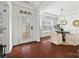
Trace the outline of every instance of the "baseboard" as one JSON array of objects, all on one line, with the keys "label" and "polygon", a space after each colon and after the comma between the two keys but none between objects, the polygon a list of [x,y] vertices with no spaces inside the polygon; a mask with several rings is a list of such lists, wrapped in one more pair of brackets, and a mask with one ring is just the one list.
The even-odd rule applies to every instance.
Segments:
[{"label": "baseboard", "polygon": [[40,42],[40,40],[36,40],[36,42]]},{"label": "baseboard", "polygon": [[36,42],[37,41],[32,41],[30,42],[24,43],[16,45],[13,46],[13,48],[17,46],[24,45],[24,44],[28,44]]},{"label": "baseboard", "polygon": [[50,36],[46,36],[44,37],[40,37],[40,39],[46,38],[50,38]]}]

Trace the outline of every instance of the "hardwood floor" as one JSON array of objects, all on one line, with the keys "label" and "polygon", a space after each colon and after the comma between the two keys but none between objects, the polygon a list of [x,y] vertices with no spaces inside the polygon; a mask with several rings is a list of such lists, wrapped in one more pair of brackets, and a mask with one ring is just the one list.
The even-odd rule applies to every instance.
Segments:
[{"label": "hardwood floor", "polygon": [[29,58],[44,58],[49,57],[52,58],[50,57],[55,58],[77,58],[78,57],[77,48],[79,47],[75,46],[73,46],[67,45],[69,46],[63,45],[56,45],[52,43],[51,43],[47,40],[49,40],[49,36],[48,38],[41,38],[41,42],[37,42],[22,44],[24,45],[19,45],[13,48],[11,53],[5,56],[5,58],[26,58],[24,57]]}]

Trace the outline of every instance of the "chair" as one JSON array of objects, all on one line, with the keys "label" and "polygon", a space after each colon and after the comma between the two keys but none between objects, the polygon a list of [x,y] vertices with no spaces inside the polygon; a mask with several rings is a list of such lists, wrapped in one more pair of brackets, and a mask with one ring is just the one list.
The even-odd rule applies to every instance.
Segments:
[{"label": "chair", "polygon": [[65,39],[66,37],[66,42],[70,44],[70,45],[74,45],[75,46],[79,44],[79,29],[72,29],[71,31],[70,29],[70,34],[66,34]]},{"label": "chair", "polygon": [[75,46],[79,44],[79,34],[78,33],[76,34],[66,34],[65,39],[66,37],[66,42],[71,45],[74,45]]},{"label": "chair", "polygon": [[56,44],[57,45],[62,43],[62,34],[60,34],[54,31],[51,32],[51,37],[50,42]]}]

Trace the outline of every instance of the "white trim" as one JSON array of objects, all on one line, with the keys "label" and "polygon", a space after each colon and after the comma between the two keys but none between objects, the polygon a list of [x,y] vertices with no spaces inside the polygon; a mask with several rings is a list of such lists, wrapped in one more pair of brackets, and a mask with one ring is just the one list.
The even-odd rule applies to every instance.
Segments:
[{"label": "white trim", "polygon": [[9,42],[10,40],[9,45],[10,45],[8,53],[10,53],[12,49],[12,4],[9,0],[8,4],[9,6]]}]

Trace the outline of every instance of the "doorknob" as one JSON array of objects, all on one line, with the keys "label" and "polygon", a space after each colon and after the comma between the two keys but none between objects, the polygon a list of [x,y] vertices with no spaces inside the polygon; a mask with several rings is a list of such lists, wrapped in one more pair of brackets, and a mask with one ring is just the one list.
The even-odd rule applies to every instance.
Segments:
[{"label": "doorknob", "polygon": [[33,30],[33,26],[31,26],[31,30]]}]

